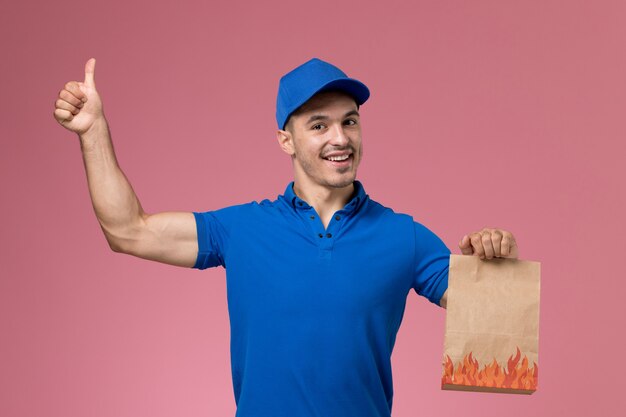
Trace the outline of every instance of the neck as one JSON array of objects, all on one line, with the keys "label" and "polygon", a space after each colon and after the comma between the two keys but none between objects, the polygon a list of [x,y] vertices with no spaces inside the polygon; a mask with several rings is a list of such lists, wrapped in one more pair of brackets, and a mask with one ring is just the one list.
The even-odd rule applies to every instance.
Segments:
[{"label": "neck", "polygon": [[344,187],[338,188],[325,186],[304,180],[295,179],[293,188],[296,195],[313,207],[321,218],[324,219],[331,217],[337,211],[342,209],[351,199],[355,191],[354,182]]}]

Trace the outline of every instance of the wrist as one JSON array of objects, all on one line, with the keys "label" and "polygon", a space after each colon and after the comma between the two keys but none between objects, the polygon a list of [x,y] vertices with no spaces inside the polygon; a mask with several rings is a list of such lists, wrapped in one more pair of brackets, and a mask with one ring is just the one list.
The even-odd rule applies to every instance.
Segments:
[{"label": "wrist", "polygon": [[91,126],[84,132],[78,133],[81,142],[91,142],[102,136],[107,134],[108,130],[108,126],[104,115],[100,116],[102,117],[97,118]]}]

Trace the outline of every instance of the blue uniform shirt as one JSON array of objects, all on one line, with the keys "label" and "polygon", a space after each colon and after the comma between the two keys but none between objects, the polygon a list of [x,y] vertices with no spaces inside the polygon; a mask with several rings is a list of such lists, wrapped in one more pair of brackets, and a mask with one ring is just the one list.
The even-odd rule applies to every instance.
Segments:
[{"label": "blue uniform shirt", "polygon": [[447,287],[450,250],[435,234],[408,215],[395,212],[369,198],[360,182],[354,181],[355,192],[350,202],[334,214],[326,230],[313,207],[293,193],[293,181],[276,200],[255,201],[206,212],[194,212],[197,226],[199,251],[194,268],[203,269],[220,265],[226,269],[228,307],[231,331],[230,347],[232,378],[238,417],[390,417],[393,397],[391,354],[405,308],[406,298],[411,289],[437,305]]}]

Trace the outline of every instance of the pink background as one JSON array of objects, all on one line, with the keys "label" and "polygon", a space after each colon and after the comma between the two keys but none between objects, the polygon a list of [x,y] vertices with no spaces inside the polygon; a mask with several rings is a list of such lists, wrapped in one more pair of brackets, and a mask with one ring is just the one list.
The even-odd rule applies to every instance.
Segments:
[{"label": "pink background", "polygon": [[3,3],[0,11],[1,75],[0,125],[1,157],[0,416],[109,416],[234,416],[235,406],[230,377],[229,336],[224,269],[196,270],[179,268],[111,252],[93,213],[77,137],[57,124],[52,115],[57,94],[68,80],[82,80],[85,61],[96,57],[96,80],[121,166],[148,212],[208,210],[279,195],[292,178],[291,163],[275,142],[275,97],[279,76],[313,56],[328,60],[368,85],[373,94],[362,110],[364,157],[358,176],[373,199],[414,217],[437,233],[456,254],[461,236],[488,226],[513,231],[520,248],[520,258],[542,262],[539,391],[530,396],[440,391],[441,360],[445,312],[411,292],[393,356],[395,397],[392,416],[609,416],[624,415],[624,269],[615,267],[624,259],[624,153],[626,93],[626,4],[622,1],[402,1],[232,2],[74,1]]}]

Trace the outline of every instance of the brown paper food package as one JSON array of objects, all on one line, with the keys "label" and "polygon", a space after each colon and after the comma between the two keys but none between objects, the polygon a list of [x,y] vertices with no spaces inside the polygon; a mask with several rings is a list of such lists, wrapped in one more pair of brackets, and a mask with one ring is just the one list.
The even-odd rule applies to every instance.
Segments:
[{"label": "brown paper food package", "polygon": [[450,260],[443,365],[442,390],[453,390],[531,394],[537,389],[538,371],[538,340],[540,285],[540,262],[501,258],[482,260],[476,255],[451,255]]}]

